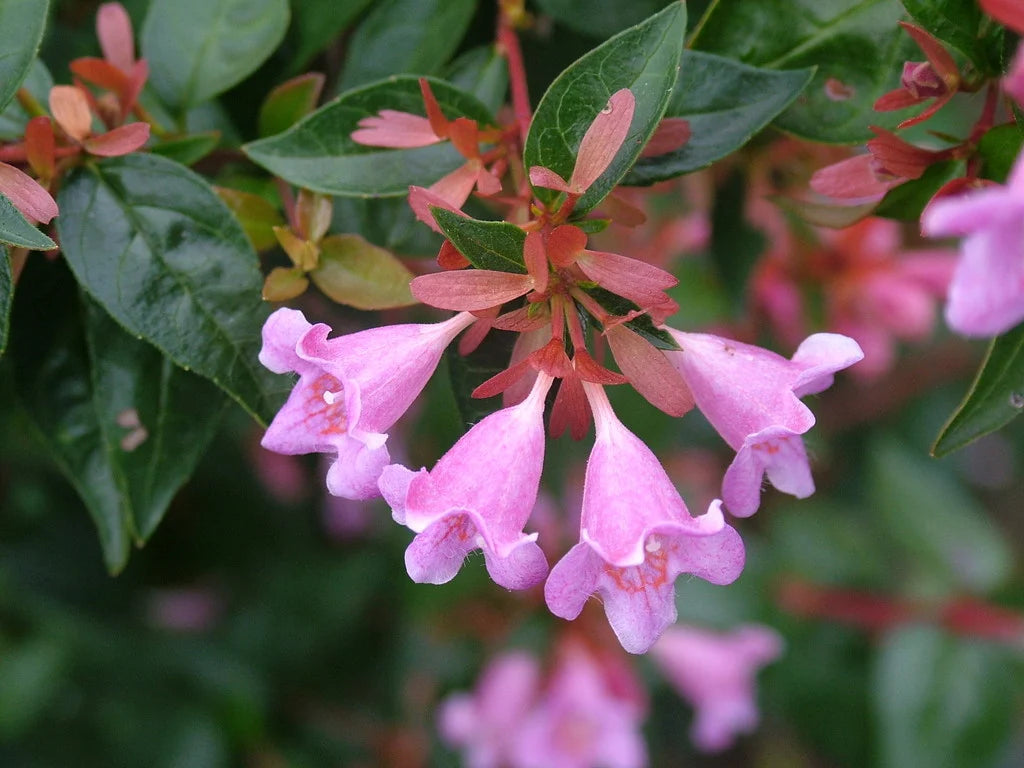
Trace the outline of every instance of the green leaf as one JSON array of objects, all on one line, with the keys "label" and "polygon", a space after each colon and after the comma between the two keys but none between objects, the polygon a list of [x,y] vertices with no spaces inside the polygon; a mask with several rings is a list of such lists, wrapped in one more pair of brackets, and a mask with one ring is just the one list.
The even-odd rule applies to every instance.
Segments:
[{"label": "green leaf", "polygon": [[148,60],[150,68],[149,82],[166,103],[182,110],[213,98],[241,81],[259,67],[279,45],[288,26],[289,12],[287,0],[152,0],[141,31],[140,45],[143,57]]},{"label": "green leaf", "polygon": [[469,355],[460,355],[457,344],[450,345],[446,352],[446,357],[456,406],[462,419],[462,428],[467,429],[486,416],[502,407],[503,398],[499,396],[487,398],[474,398],[470,395],[476,387],[508,367],[514,343],[518,337],[516,333],[492,329],[483,342]]},{"label": "green leaf", "polygon": [[538,4],[543,11],[565,26],[580,33],[603,40],[626,28],[640,23],[669,4],[670,0],[633,0],[626,2],[619,0],[538,0]]},{"label": "green leaf", "polygon": [[737,171],[729,175],[721,185],[718,193],[715,197],[711,213],[711,235],[710,248],[714,265],[724,287],[736,306],[742,306],[746,295],[748,279],[755,263],[765,249],[766,243],[763,233],[749,224],[744,214],[747,197],[747,184],[743,174]]},{"label": "green leaf", "polygon": [[214,191],[228,207],[239,222],[254,248],[260,252],[279,245],[273,227],[284,226],[285,222],[277,207],[260,195],[224,187],[215,187]]},{"label": "green leaf", "polygon": [[977,0],[903,0],[903,6],[917,23],[941,41],[945,42],[966,56],[984,75],[997,76],[1001,73],[999,57],[1001,46],[1002,31],[999,27],[985,23],[985,17],[978,5]]},{"label": "green leaf", "polygon": [[12,267],[6,247],[0,244],[0,357],[4,354],[8,341],[11,306],[13,302],[14,287]]},{"label": "green leaf", "polygon": [[372,0],[292,0],[293,29],[298,40],[297,49],[293,55],[292,64],[288,69],[292,72],[299,72],[307,65],[311,58],[335,40],[369,4]]},{"label": "green leaf", "polygon": [[477,0],[379,0],[357,28],[350,41],[339,89],[343,91],[392,75],[402,73],[433,74],[438,72],[456,50],[474,14]]},{"label": "green leaf", "polygon": [[690,123],[691,137],[681,148],[659,156],[639,159],[622,183],[633,185],[650,184],[704,168],[742,147],[790,104],[813,78],[813,69],[782,71],[760,69],[718,56],[686,50],[683,55],[680,70],[665,117],[686,119]]},{"label": "green leaf", "polygon": [[[343,94],[320,108],[284,133],[245,145],[243,149],[254,162],[297,186],[332,195],[364,197],[406,195],[410,185],[428,186],[464,163],[465,159],[447,142],[415,149],[391,149],[361,145],[351,140],[350,136],[363,118],[375,115],[383,108],[425,115],[418,78],[400,76]],[[463,115],[484,124],[493,124],[494,120],[485,106],[475,98],[441,81],[431,79],[431,89],[449,120]]]},{"label": "green leaf", "polygon": [[473,95],[492,112],[496,112],[505,104],[508,87],[508,73],[506,61],[493,44],[472,49],[457,58],[446,71],[445,80],[464,91]]},{"label": "green leaf", "polygon": [[86,338],[92,370],[93,404],[103,437],[106,451],[127,495],[137,542],[142,543],[154,532],[178,488],[190,477],[216,430],[226,403],[225,395],[207,380],[179,368],[153,347],[126,334],[106,312],[90,300],[86,307]]},{"label": "green leaf", "polygon": [[775,195],[768,198],[780,208],[815,226],[836,229],[843,229],[852,225],[874,212],[877,205],[874,201],[858,205],[842,205],[814,202],[792,198],[782,195]]},{"label": "green leaf", "polygon": [[160,155],[186,166],[193,164],[207,155],[217,147],[221,140],[221,133],[217,131],[210,131],[161,142],[149,148],[152,153]]},{"label": "green leaf", "polygon": [[[18,100],[12,100],[0,113],[0,140],[9,141],[19,141],[23,137],[26,124],[31,117]],[[25,78],[20,87],[25,89],[40,105],[47,104],[48,94],[54,83],[48,70],[41,60],[37,58],[32,63]]]},{"label": "green leaf", "polygon": [[226,398],[210,383],[173,365],[152,346],[125,333],[102,309],[87,301],[82,313],[73,283],[62,264],[34,260],[26,266],[24,287],[20,289],[15,311],[18,320],[12,339],[17,391],[45,446],[79,493],[96,524],[107,567],[114,574],[126,564],[132,537],[141,544],[154,531],[178,487],[188,478],[216,428]]},{"label": "green leaf", "polygon": [[[584,213],[598,204],[626,175],[663,116],[677,76],[686,27],[686,6],[677,2],[641,24],[617,35],[582,57],[557,77],[538,104],[525,142],[524,159],[526,167],[543,166],[568,179],[572,173],[583,136],[612,94],[628,87],[636,98],[635,110],[630,130],[622,147],[607,169],[577,202],[575,212]],[[537,196],[550,205],[559,195],[553,190],[535,189]]]},{"label": "green leaf", "polygon": [[[794,69],[817,66],[816,74],[801,98],[775,121],[777,126],[808,140],[837,143],[860,143],[870,138],[869,123],[892,129],[908,112],[875,113],[871,107],[880,95],[898,87],[903,62],[922,58],[920,51],[897,23],[905,13],[898,0],[760,0],[756,2],[715,2],[699,26],[691,46],[698,50],[715,53],[768,69]],[[851,94],[847,97],[836,98],[837,89]],[[827,88],[828,81],[835,81],[840,88]]]},{"label": "green leaf", "polygon": [[[673,338],[665,331],[655,326],[649,315],[643,314],[625,323],[627,327],[639,334],[657,348],[672,351],[678,351],[679,347]],[[632,302],[598,286],[584,288],[587,293],[597,300],[600,305],[614,315],[624,316],[640,308]],[[599,325],[596,318],[594,318],[595,325]]]},{"label": "green leaf", "polygon": [[262,280],[255,253],[238,223],[202,177],[160,156],[133,154],[84,167],[71,174],[60,192],[58,230],[65,257],[82,286],[129,332],[154,344],[179,365],[214,381],[256,418],[266,423],[279,406],[285,384],[258,363],[262,323],[270,311],[260,299]]},{"label": "green leaf", "polygon": [[904,221],[918,221],[925,207],[939,189],[949,181],[964,175],[965,165],[964,161],[955,160],[936,163],[929,167],[920,178],[908,181],[889,190],[878,204],[873,215]]},{"label": "green leaf", "polygon": [[325,81],[324,75],[317,73],[309,73],[292,79],[275,87],[268,95],[261,106],[258,122],[258,132],[261,137],[271,136],[285,131],[315,109]]},{"label": "green leaf", "polygon": [[354,234],[328,236],[319,243],[321,250],[318,267],[308,275],[321,291],[335,301],[358,309],[373,310],[407,306],[417,303],[410,292],[409,284],[414,275],[394,255]]},{"label": "green leaf", "polygon": [[1002,427],[1024,411],[1024,323],[1014,329],[992,340],[986,357],[969,391],[940,433],[932,449],[932,456],[943,456],[961,448],[976,439]]},{"label": "green leaf", "polygon": [[34,60],[41,41],[46,21],[49,4],[48,0],[4,0],[0,5],[0,27],[4,36],[4,49],[0,59],[0,109],[5,108],[25,79]]},{"label": "green leaf", "polygon": [[1002,650],[990,644],[952,637],[935,628],[926,626],[909,626],[890,633],[885,639],[877,657],[873,677],[873,699],[876,725],[880,735],[878,768],[991,768],[1006,764],[1001,758],[1010,755],[1011,740],[1017,729],[1017,699],[1014,682],[1014,670]]},{"label": "green leaf", "polygon": [[964,589],[979,593],[988,592],[1002,584],[1013,571],[1013,557],[1005,537],[995,528],[982,507],[957,483],[952,474],[892,441],[879,441],[870,447],[870,484],[874,509],[884,527],[890,540],[902,546],[908,555],[900,559],[917,591],[941,594]]},{"label": "green leaf", "polygon": [[523,274],[527,272],[524,260],[523,251],[526,235],[521,228],[509,222],[497,221],[478,221],[432,205],[431,211],[439,227],[455,248],[477,268]]},{"label": "green leaf", "polygon": [[6,196],[0,193],[0,242],[33,250],[49,250],[57,247],[56,243],[26,220],[24,216],[14,206]]},{"label": "green leaf", "polygon": [[985,178],[1004,184],[1020,152],[1024,136],[1015,125],[1005,124],[994,128],[986,132],[978,143],[978,151],[984,162],[983,173]]}]

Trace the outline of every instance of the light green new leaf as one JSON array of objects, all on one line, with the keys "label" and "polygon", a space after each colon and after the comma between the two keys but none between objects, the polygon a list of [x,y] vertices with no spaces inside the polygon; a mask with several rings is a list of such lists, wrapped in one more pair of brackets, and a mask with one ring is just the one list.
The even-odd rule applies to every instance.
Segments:
[{"label": "light green new leaf", "polygon": [[3,0],[0,4],[0,28],[4,37],[3,50],[0,54],[0,109],[4,108],[13,97],[27,76],[40,44],[46,22],[49,0]]},{"label": "light green new leaf", "polygon": [[141,55],[149,61],[150,83],[167,105],[184,110],[208,100],[235,85],[258,68],[280,44],[288,25],[289,11],[287,0],[152,0],[141,31]]},{"label": "light green new leaf", "polygon": [[14,206],[6,196],[0,193],[0,242],[33,250],[49,250],[57,247],[53,240],[29,223],[21,213]]},{"label": "light green new leaf", "polygon": [[320,242],[319,266],[308,275],[321,291],[335,301],[358,309],[375,310],[407,306],[417,303],[410,291],[409,284],[414,275],[394,255],[354,234],[330,235]]},{"label": "light green new leaf", "polygon": [[[681,2],[674,4],[642,23],[613,37],[572,64],[552,83],[538,105],[525,142],[524,159],[526,167],[540,166],[548,168],[566,179],[571,176],[583,136],[612,94],[624,88],[630,89],[635,97],[635,109],[629,132],[621,148],[609,166],[577,202],[575,212],[584,213],[598,204],[621,180],[631,168],[664,114],[677,78],[686,26],[686,8]],[[536,195],[549,205],[559,194],[551,190],[537,188]]]},{"label": "light green new leaf", "polygon": [[170,160],[158,156],[134,154],[87,166],[71,174],[60,192],[58,230],[63,252],[79,282],[125,329],[155,345],[179,365],[214,381],[254,416],[266,424],[281,403],[283,382],[256,361],[261,344],[261,326],[270,309],[260,299],[263,281],[256,256],[241,227],[204,179]]}]

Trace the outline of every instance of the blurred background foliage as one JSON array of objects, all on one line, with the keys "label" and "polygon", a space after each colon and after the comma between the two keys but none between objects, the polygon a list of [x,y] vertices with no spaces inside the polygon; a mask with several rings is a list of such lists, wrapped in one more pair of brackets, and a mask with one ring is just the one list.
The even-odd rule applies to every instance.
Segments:
[{"label": "blurred background foliage", "polygon": [[[260,429],[233,405],[193,477],[176,496],[159,531],[116,578],[107,575],[93,526],[73,489],[49,462],[17,404],[5,359],[0,374],[0,763],[11,768],[102,767],[456,766],[460,760],[435,737],[434,705],[446,692],[470,688],[487,656],[511,644],[543,652],[561,622],[547,614],[538,591],[514,596],[491,585],[478,557],[448,586],[411,584],[401,560],[409,532],[392,524],[384,503],[357,504],[326,496],[318,457],[278,458],[259,449]],[[718,628],[758,620],[782,631],[788,651],[760,676],[761,729],[721,756],[699,756],[688,741],[691,712],[643,658],[635,661],[651,688],[653,706],[645,729],[653,766],[1016,768],[1024,764],[1024,514],[1024,430],[1019,422],[939,461],[928,457],[929,446],[960,398],[985,350],[941,331],[925,346],[903,351],[897,367],[870,383],[843,375],[836,388],[811,402],[820,422],[810,439],[819,493],[803,503],[770,491],[758,516],[739,525],[750,553],[747,571],[729,588],[682,580],[677,587],[681,620]],[[219,183],[260,190],[262,174],[241,160],[236,141],[255,136],[261,98],[284,78],[312,69],[328,74],[327,94],[394,72],[446,74],[491,42],[496,18],[491,3],[408,0],[294,0],[286,41],[256,73],[189,118],[190,125],[223,131],[222,148],[197,168]],[[715,168],[712,236],[705,250],[673,263],[683,327],[745,323],[745,280],[765,238],[742,219],[746,155]],[[614,32],[654,12],[666,3],[601,0],[584,16],[563,0],[541,0],[523,42],[534,100],[566,65]],[[612,398],[624,421],[662,457],[692,509],[703,509],[711,497],[705,477],[723,470],[727,451],[698,413],[671,421],[621,387]],[[397,201],[335,200],[334,231],[354,231],[409,258],[431,259],[439,242]],[[399,434],[411,465],[432,464],[464,427],[443,368]],[[95,2],[56,0],[41,54],[52,73],[63,73],[72,57],[95,54]],[[549,444],[544,488],[559,515],[574,514],[588,445],[562,438]],[[377,324],[378,318],[307,295],[301,300],[308,313],[342,331]],[[140,30],[148,1],[123,0]],[[674,188],[656,202],[672,215],[680,192]],[[770,152],[778,134],[769,134],[747,152]],[[707,4],[689,2],[691,26]],[[385,318],[432,316],[417,308]]]}]

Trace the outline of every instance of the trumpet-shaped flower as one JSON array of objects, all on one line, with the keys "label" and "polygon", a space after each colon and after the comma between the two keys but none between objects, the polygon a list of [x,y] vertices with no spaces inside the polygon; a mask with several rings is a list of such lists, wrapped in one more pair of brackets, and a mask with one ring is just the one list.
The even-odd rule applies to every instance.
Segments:
[{"label": "trumpet-shaped flower", "polygon": [[268,428],[261,443],[267,449],[286,454],[321,452],[338,454],[326,477],[329,491],[336,495],[356,500],[378,497],[377,480],[389,459],[386,431],[399,419],[426,385],[447,345],[475,319],[466,312],[441,323],[387,326],[329,339],[330,328],[324,324],[310,325],[301,312],[282,307],[269,317],[263,329],[263,346],[259,358],[262,364],[276,373],[297,372],[300,377],[289,398]]},{"label": "trumpet-shaped flower", "polygon": [[596,439],[586,470],[582,507],[580,541],[552,569],[544,590],[549,609],[560,618],[575,619],[592,593],[600,594],[610,624],[626,651],[642,654],[677,617],[673,584],[680,573],[691,573],[716,584],[729,584],[739,576],[744,562],[743,544],[735,530],[725,525],[718,500],[712,503],[707,514],[694,519],[652,451],[618,421],[601,386],[582,382],[595,417]]},{"label": "trumpet-shaped flower", "polygon": [[1024,159],[1018,158],[1005,186],[992,186],[961,195],[940,198],[928,205],[921,219],[923,233],[930,236],[964,236],[960,249],[960,256],[949,289],[946,319],[952,329],[967,336],[989,336],[1003,333],[1024,320]]},{"label": "trumpet-shaped flower", "polygon": [[530,395],[518,405],[495,412],[477,423],[440,459],[433,470],[414,472],[397,464],[386,467],[380,477],[380,490],[392,508],[394,519],[417,533],[406,553],[406,566],[412,580],[421,583],[443,584],[455,577],[469,551],[482,549],[488,571],[496,583],[509,589],[525,589],[541,581],[547,573],[547,561],[536,542],[537,534],[527,535],[522,530],[535,504],[543,462],[545,440],[543,422],[544,400],[553,380],[547,374],[539,374]]},{"label": "trumpet-shaped flower", "polygon": [[766,474],[775,488],[803,499],[815,491],[801,435],[809,430],[815,422],[813,414],[799,399],[803,395],[818,393],[832,385],[834,373],[862,360],[863,352],[854,340],[838,334],[815,334],[804,340],[790,361],[762,348],[707,334],[690,334],[669,329],[682,351],[666,353],[683,376],[698,406],[710,423],[737,453],[723,480],[722,494],[725,505],[731,514],[742,517],[751,516],[759,507],[762,476]]},{"label": "trumpet-shaped flower", "polygon": [[690,735],[697,747],[705,752],[714,752],[729,748],[738,733],[750,733],[758,723],[755,676],[758,669],[776,659],[782,653],[782,639],[773,629],[758,625],[747,625],[725,634],[691,627],[677,626],[669,628],[651,650],[652,656],[669,681],[697,710]]}]

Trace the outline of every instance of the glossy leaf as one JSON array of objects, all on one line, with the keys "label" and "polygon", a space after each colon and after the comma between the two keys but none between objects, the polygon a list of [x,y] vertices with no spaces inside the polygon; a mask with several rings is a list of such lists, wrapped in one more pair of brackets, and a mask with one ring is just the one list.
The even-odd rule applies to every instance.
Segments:
[{"label": "glossy leaf", "polygon": [[496,112],[505,104],[508,87],[508,71],[506,61],[493,44],[472,49],[457,58],[446,71],[445,79],[453,85],[474,96],[492,112]]},{"label": "glossy leaf", "polygon": [[512,223],[500,221],[481,221],[465,217],[433,206],[431,210],[439,227],[455,248],[477,268],[523,274],[527,273],[523,255],[523,250],[526,236],[524,231]]},{"label": "glossy leaf", "polygon": [[298,72],[304,69],[312,57],[326,47],[345,30],[366,7],[370,5],[371,0],[292,0],[293,28],[297,41],[296,51],[293,55],[291,71]]},{"label": "glossy leaf", "polygon": [[176,363],[214,381],[259,420],[268,421],[280,403],[282,381],[258,364],[262,323],[269,311],[260,298],[262,279],[255,254],[236,220],[203,179],[164,157],[134,154],[87,166],[71,174],[60,192],[58,230],[65,257],[82,286],[128,331],[156,345]]},{"label": "glossy leaf", "polygon": [[957,589],[985,593],[1001,585],[1013,571],[1013,557],[1006,540],[986,515],[984,510],[957,482],[951,474],[927,459],[894,442],[879,441],[870,448],[870,472],[873,506],[891,540],[901,546],[906,553],[902,559],[904,571],[917,591],[927,593],[946,593]]},{"label": "glossy leaf", "polygon": [[932,455],[943,456],[964,446],[976,439],[1002,427],[1024,411],[1024,324],[992,340],[985,360],[968,393],[939,435],[932,449]]},{"label": "glossy leaf", "polygon": [[5,195],[0,194],[0,243],[4,243],[33,250],[48,250],[58,247],[54,241],[26,220]]},{"label": "glossy leaf", "polygon": [[999,758],[1010,755],[1011,741],[1017,729],[1014,670],[1004,651],[993,645],[950,636],[933,627],[909,626],[894,631],[885,638],[877,657],[874,671],[873,699],[876,726],[880,735],[878,768],[987,768],[1008,763]]},{"label": "glossy leaf", "polygon": [[984,24],[985,17],[978,5],[977,0],[902,0],[903,6],[915,21],[937,38],[951,46],[969,58],[982,73],[992,76],[1000,73],[1001,30],[994,26]]},{"label": "glossy leaf", "polygon": [[416,303],[408,287],[413,275],[394,255],[354,234],[328,236],[320,242],[319,266],[308,275],[321,291],[335,301],[358,309],[375,310],[406,306]]},{"label": "glossy leaf", "polygon": [[0,59],[0,109],[5,108],[25,79],[34,60],[41,41],[47,17],[49,0],[5,0],[0,5],[0,28],[4,35],[4,49]]},{"label": "glossy leaf", "polygon": [[619,0],[538,0],[538,4],[543,11],[565,26],[578,32],[602,40],[611,36],[626,28],[640,23],[669,4],[670,0],[632,0],[626,3]]},{"label": "glossy leaf", "polygon": [[[13,98],[0,113],[0,140],[13,141],[19,141],[23,136],[26,124],[31,117],[18,100]],[[40,105],[46,105],[49,92],[54,83],[50,73],[40,59],[33,60],[26,76],[20,87],[25,89]]]},{"label": "glossy leaf", "polygon": [[152,153],[161,155],[184,165],[192,165],[216,149],[221,140],[221,135],[219,131],[208,131],[162,142],[149,148]]},{"label": "glossy leaf", "polygon": [[257,69],[279,45],[288,26],[289,12],[287,0],[152,0],[141,31],[141,53],[150,65],[150,84],[168,105],[181,109],[197,105],[229,89]]},{"label": "glossy leaf", "polygon": [[701,169],[739,149],[796,99],[813,77],[814,69],[782,70],[759,69],[723,57],[692,51],[684,51],[680,70],[665,117],[687,119],[692,135],[682,147],[666,154],[639,159],[623,183],[634,185],[649,184]]},{"label": "glossy leaf", "polygon": [[258,132],[261,137],[271,136],[286,130],[313,111],[321,93],[325,78],[321,73],[309,73],[292,79],[275,87],[268,95],[261,106],[258,122]]},{"label": "glossy leaf", "polygon": [[[577,202],[575,212],[584,213],[599,203],[628,172],[664,114],[678,71],[686,25],[686,10],[682,2],[674,4],[644,22],[613,37],[575,62],[554,81],[538,104],[525,144],[524,157],[526,167],[540,166],[548,168],[566,179],[571,177],[582,138],[611,95],[620,89],[629,88],[635,97],[635,110],[629,132],[622,147],[609,166]],[[539,188],[534,191],[543,202],[550,203],[558,197],[557,191]]]},{"label": "glossy leaf", "polygon": [[1010,171],[1020,152],[1024,136],[1015,125],[1008,124],[996,127],[986,132],[978,142],[978,151],[984,162],[983,171],[983,177],[999,183],[1005,183]]},{"label": "glossy leaf", "polygon": [[950,180],[964,175],[965,165],[964,161],[947,161],[934,164],[928,168],[920,178],[908,181],[889,190],[878,204],[874,214],[878,216],[904,221],[918,221],[925,207],[939,189]]},{"label": "glossy leaf", "polygon": [[10,314],[14,292],[14,285],[11,261],[6,247],[0,244],[0,357],[4,354],[8,343]]},{"label": "glossy leaf", "polygon": [[343,91],[392,75],[401,73],[436,74],[456,50],[475,11],[476,0],[380,0],[358,26],[350,41],[339,88]]},{"label": "glossy leaf", "polygon": [[[411,76],[394,78],[346,93],[326,104],[284,133],[245,145],[243,149],[253,161],[295,185],[327,194],[347,196],[382,196],[405,195],[410,185],[428,186],[464,163],[465,159],[447,142],[413,149],[390,149],[357,144],[349,138],[361,119],[377,114],[381,108],[426,115],[417,78]],[[472,96],[440,81],[431,80],[432,90],[447,118],[467,116],[483,124],[494,123],[487,108]]]},{"label": "glossy leaf", "polygon": [[695,49],[738,59],[748,64],[771,69],[794,69],[817,66],[816,74],[800,99],[775,121],[780,128],[812,141],[852,143],[870,139],[869,123],[893,128],[908,112],[875,113],[871,107],[880,95],[898,87],[904,61],[921,59],[920,51],[897,23],[905,13],[898,0],[761,0],[757,2],[716,2],[702,21],[691,46]]}]

